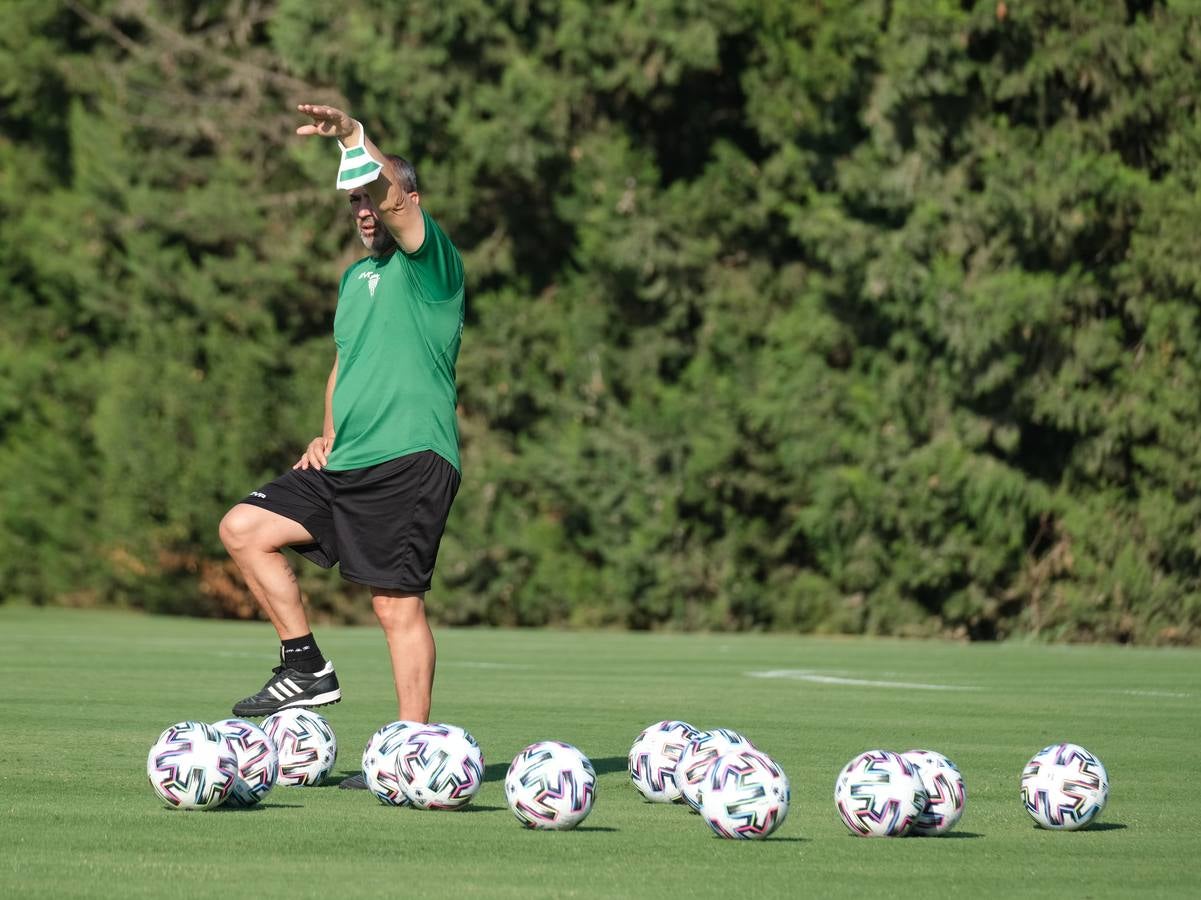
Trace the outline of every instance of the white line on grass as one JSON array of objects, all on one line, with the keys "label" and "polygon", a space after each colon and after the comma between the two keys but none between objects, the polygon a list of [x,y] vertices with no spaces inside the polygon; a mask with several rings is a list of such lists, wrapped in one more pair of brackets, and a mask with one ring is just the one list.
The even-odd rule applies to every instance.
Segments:
[{"label": "white line on grass", "polygon": [[808,670],[782,669],[778,670],[755,671],[743,673],[748,676],[757,678],[798,680],[816,683],[849,686],[860,686],[941,691],[976,691],[982,689],[978,687],[909,682],[899,681],[860,679],[819,674]]},{"label": "white line on grass", "polygon": [[1182,692],[1175,692],[1151,690],[1122,690],[1116,692],[1124,695],[1154,697],[1177,698],[1189,698],[1190,694]]}]

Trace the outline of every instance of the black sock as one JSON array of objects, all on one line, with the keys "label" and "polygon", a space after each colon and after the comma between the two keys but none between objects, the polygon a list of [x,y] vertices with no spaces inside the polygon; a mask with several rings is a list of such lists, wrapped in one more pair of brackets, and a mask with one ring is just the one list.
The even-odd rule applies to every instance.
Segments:
[{"label": "black sock", "polygon": [[326,661],[321,652],[311,632],[301,637],[292,639],[285,639],[281,641],[281,661],[285,667],[306,673],[314,673],[319,671],[326,665]]}]

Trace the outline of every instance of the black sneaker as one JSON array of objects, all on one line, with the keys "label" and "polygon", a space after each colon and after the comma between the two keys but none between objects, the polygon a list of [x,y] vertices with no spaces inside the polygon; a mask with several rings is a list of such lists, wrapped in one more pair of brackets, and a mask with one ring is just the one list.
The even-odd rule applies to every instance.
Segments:
[{"label": "black sneaker", "polygon": [[366,790],[367,786],[365,776],[361,773],[357,773],[344,778],[338,785],[339,789],[358,790]]},{"label": "black sneaker", "polygon": [[233,708],[233,715],[241,717],[251,716],[257,717],[270,715],[283,709],[294,707],[319,707],[339,702],[341,698],[339,683],[331,661],[327,663],[318,673],[304,673],[281,665],[273,668],[273,675],[259,692],[236,703]]}]

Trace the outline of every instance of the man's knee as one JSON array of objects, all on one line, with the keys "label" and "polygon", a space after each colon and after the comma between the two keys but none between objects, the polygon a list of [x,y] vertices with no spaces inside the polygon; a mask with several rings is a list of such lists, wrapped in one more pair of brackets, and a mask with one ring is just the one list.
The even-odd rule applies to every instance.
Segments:
[{"label": "man's knee", "polygon": [[416,628],[426,627],[424,609],[423,594],[404,596],[375,594],[373,598],[373,609],[382,627],[387,631],[405,631]]},{"label": "man's knee", "polygon": [[249,549],[277,549],[257,546],[263,543],[262,524],[255,512],[257,508],[242,504],[238,504],[229,510],[220,522],[219,535],[223,544],[230,553],[236,553]]}]

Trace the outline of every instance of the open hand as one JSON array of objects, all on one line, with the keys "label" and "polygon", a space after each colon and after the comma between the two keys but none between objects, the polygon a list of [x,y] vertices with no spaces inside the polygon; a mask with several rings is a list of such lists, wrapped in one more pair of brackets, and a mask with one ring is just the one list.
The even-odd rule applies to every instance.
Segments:
[{"label": "open hand", "polygon": [[310,104],[300,104],[297,108],[301,113],[310,117],[314,122],[297,127],[297,135],[310,136],[332,137],[344,140],[353,136],[357,127],[356,122],[342,110],[330,106]]}]

